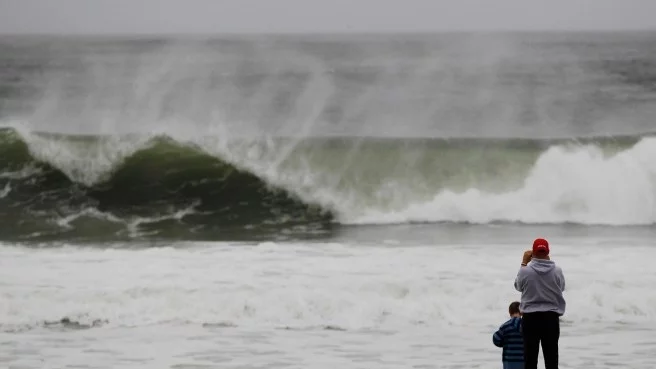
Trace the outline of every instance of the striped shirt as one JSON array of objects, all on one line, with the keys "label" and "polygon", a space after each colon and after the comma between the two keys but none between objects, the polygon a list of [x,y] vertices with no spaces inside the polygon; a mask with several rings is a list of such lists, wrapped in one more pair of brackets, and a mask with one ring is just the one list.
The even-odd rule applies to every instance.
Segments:
[{"label": "striped shirt", "polygon": [[507,362],[523,362],[524,358],[523,339],[520,328],[521,324],[521,318],[513,317],[501,325],[499,329],[493,334],[493,342],[495,346],[503,348],[502,353],[502,361]]}]

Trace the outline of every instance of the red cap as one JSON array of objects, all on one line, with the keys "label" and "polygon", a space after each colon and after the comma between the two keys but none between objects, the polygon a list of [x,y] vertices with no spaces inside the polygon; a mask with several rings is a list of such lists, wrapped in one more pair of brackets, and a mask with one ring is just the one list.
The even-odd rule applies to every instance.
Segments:
[{"label": "red cap", "polygon": [[533,245],[533,250],[532,248],[533,253],[542,253],[549,254],[549,244],[547,240],[542,238],[538,238],[534,240]]}]

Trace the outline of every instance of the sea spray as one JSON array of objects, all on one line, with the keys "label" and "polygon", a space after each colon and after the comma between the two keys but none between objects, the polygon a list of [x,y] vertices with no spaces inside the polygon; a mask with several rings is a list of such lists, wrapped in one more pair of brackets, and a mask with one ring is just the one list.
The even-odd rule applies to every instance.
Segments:
[{"label": "sea spray", "polygon": [[654,224],[654,167],[650,162],[656,143],[649,136],[548,140],[325,138],[234,138],[220,134],[202,136],[186,135],[73,136],[8,129],[2,131],[0,183],[4,195],[2,199],[4,237],[58,237],[63,233],[88,237],[128,237],[147,234],[152,236],[205,238],[240,229],[295,230],[299,232],[326,230],[340,224],[374,224],[427,222],[486,223],[502,222],[637,225]]}]

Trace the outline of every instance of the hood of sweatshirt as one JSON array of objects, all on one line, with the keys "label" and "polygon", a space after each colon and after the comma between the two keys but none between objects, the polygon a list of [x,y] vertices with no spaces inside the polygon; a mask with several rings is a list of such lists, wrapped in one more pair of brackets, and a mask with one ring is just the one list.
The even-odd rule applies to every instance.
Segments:
[{"label": "hood of sweatshirt", "polygon": [[555,268],[555,264],[554,262],[550,260],[538,259],[532,259],[530,264],[529,264],[531,268],[537,272],[539,274],[545,274],[549,272]]}]

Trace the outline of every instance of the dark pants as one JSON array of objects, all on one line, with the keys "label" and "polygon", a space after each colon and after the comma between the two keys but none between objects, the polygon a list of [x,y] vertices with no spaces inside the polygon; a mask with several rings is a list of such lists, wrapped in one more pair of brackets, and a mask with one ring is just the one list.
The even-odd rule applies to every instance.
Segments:
[{"label": "dark pants", "polygon": [[524,346],[525,369],[537,369],[540,343],[542,346],[545,369],[558,369],[558,344],[560,333],[560,326],[559,315],[554,312],[536,312],[534,313],[525,313],[522,317],[522,327]]}]

